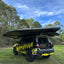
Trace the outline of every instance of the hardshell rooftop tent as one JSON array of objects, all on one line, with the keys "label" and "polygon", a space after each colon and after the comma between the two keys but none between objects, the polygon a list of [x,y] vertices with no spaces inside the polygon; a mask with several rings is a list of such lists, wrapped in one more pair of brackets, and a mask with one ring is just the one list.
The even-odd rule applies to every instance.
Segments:
[{"label": "hardshell rooftop tent", "polygon": [[61,28],[59,27],[55,27],[53,28],[37,28],[27,29],[23,29],[11,30],[4,33],[3,36],[13,38],[17,39],[20,38],[30,37],[34,37],[38,35],[43,35],[52,36],[59,35],[59,34],[55,32],[57,31]]}]

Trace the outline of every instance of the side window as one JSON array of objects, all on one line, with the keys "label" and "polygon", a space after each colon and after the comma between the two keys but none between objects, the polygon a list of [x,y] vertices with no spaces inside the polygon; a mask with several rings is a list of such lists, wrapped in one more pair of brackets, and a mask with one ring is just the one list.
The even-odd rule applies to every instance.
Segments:
[{"label": "side window", "polygon": [[22,39],[21,41],[20,39],[19,44],[22,45],[24,44]]},{"label": "side window", "polygon": [[36,39],[33,39],[33,43],[34,41],[33,45],[34,45],[38,44],[36,43]]}]

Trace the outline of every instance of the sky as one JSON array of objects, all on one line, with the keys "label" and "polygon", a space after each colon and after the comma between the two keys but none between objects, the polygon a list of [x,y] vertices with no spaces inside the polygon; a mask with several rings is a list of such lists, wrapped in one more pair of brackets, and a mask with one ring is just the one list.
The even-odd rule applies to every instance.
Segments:
[{"label": "sky", "polygon": [[36,21],[40,21],[38,22],[43,26],[50,23],[52,24],[56,21],[58,21],[62,24],[64,25],[64,0],[3,0],[6,4],[11,5],[16,8],[16,9],[18,13],[17,13],[20,17],[22,19],[27,19],[32,18]]}]

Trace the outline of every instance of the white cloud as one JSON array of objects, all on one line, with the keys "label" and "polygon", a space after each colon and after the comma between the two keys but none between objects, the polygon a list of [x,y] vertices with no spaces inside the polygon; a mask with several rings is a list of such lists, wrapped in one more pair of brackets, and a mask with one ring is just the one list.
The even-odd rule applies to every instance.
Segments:
[{"label": "white cloud", "polygon": [[[58,14],[64,13],[63,11],[64,11],[64,10],[54,10],[54,11],[41,11],[37,9],[34,9],[32,8],[32,9],[28,7],[26,5],[23,5],[23,6],[18,6],[18,8],[22,8],[22,9],[18,9],[18,12],[24,12],[20,14],[20,17],[24,18],[23,17],[26,17],[26,18],[36,18],[36,17],[40,17],[40,16],[46,17],[46,16],[54,16],[54,15],[58,15]],[[22,16],[24,16],[22,17]]]},{"label": "white cloud", "polygon": [[[30,17],[28,18],[33,17],[34,19],[34,17],[47,16],[52,16],[64,13],[64,9],[62,8],[64,8],[64,4],[63,0],[60,1],[58,0],[53,1],[55,0],[50,1],[52,0],[49,1],[45,0],[41,1],[43,0],[37,0],[39,1],[35,0],[26,1],[28,0],[24,1],[26,0],[12,0],[14,1],[10,0],[11,1],[7,0],[2,0],[8,3],[7,4],[9,3],[9,4],[13,5],[17,10],[19,14],[20,11],[21,15],[23,15],[25,18]],[[36,7],[37,5],[37,9]],[[30,4],[29,5],[29,3],[30,3]]]},{"label": "white cloud", "polygon": [[[58,6],[55,6],[55,8],[53,7],[50,9],[50,6],[48,7],[48,10],[45,11],[44,8],[46,8],[46,6],[44,6],[44,8],[41,10],[41,7],[37,7],[36,9],[35,7],[31,7],[26,5],[26,4],[24,4],[23,5],[21,3],[15,3],[14,7],[17,8],[17,11],[20,12],[20,15],[21,17],[20,18],[22,17],[22,18],[25,17],[25,18],[31,18],[32,17],[32,18],[35,18],[36,17],[44,16],[45,18],[46,16],[54,16],[54,15],[58,15],[58,14],[64,13],[63,11],[64,11],[64,9],[60,9],[60,8],[58,8]],[[54,8],[53,10],[52,8]],[[58,9],[56,9],[57,7]],[[24,16],[22,17],[22,16]]]},{"label": "white cloud", "polygon": [[60,14],[64,13],[64,9],[61,9],[57,11],[56,14]]},{"label": "white cloud", "polygon": [[17,8],[23,8],[27,9],[29,8],[25,5],[18,5]]},{"label": "white cloud", "polygon": [[46,23],[40,24],[43,26],[50,24],[54,24],[55,20],[53,22],[53,19],[49,19]]},{"label": "white cloud", "polygon": [[23,5],[19,3],[15,3],[14,7],[21,9],[29,9],[29,7],[25,5]]},{"label": "white cloud", "polygon": [[54,14],[54,12],[42,11],[37,11],[39,10],[35,11],[34,10],[34,14],[37,16],[45,15],[46,16],[50,16]]},{"label": "white cloud", "polygon": [[38,16],[38,17],[42,15],[46,16],[50,16],[57,15],[62,13],[64,13],[63,10],[64,12],[64,9],[60,10],[56,10],[52,11],[40,11],[38,10],[34,11],[34,15]]}]

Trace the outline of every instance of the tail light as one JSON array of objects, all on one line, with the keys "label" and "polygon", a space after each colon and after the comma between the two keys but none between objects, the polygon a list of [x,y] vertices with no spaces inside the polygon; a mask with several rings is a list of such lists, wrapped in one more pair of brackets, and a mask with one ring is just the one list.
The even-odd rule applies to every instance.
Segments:
[{"label": "tail light", "polygon": [[38,48],[39,48],[39,44],[36,44],[35,47]]}]

